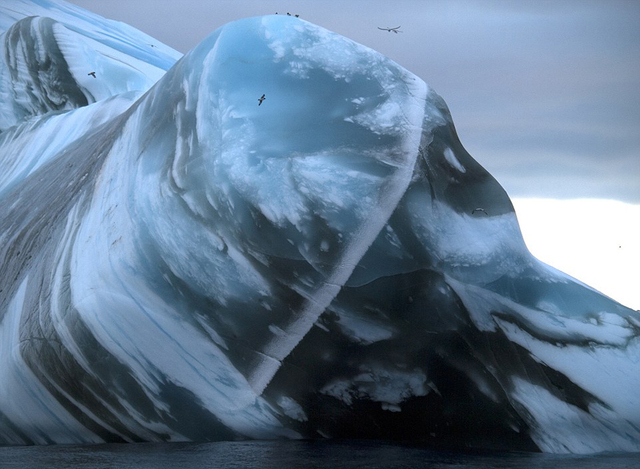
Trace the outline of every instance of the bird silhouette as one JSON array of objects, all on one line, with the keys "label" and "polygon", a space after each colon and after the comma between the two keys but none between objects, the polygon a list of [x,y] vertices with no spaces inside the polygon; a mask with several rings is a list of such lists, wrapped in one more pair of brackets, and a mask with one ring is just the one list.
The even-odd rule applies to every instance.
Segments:
[{"label": "bird silhouette", "polygon": [[93,70],[92,72],[89,72],[88,75],[93,76],[91,77],[96,78],[96,74]]},{"label": "bird silhouette", "polygon": [[258,105],[260,106],[262,103],[266,98],[265,99],[265,94],[264,94],[258,99],[259,103]]},{"label": "bird silhouette", "polygon": [[393,32],[397,34],[398,33],[402,33],[402,31],[399,31],[400,26],[392,28],[382,28],[378,27],[378,29],[389,32]]}]

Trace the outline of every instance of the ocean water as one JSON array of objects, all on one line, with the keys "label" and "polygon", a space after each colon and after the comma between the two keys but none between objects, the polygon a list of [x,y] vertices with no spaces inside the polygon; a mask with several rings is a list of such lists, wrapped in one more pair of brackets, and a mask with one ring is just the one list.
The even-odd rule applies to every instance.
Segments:
[{"label": "ocean water", "polygon": [[39,447],[0,447],[0,468],[93,468],[171,469],[184,468],[244,468],[277,469],[300,468],[306,469],[323,468],[343,469],[348,468],[362,468],[498,469],[544,468],[581,469],[605,469],[640,468],[640,454],[606,454],[579,456],[492,452],[450,452],[394,443],[374,441],[265,441],[197,443],[139,444],[115,444],[84,446],[66,445]]}]

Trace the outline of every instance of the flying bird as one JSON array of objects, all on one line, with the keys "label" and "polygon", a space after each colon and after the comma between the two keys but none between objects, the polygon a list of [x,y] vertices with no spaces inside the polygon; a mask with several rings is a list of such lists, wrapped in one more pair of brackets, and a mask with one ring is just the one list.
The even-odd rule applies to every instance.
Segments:
[{"label": "flying bird", "polygon": [[93,76],[91,77],[96,78],[96,74],[93,70],[92,72],[89,72],[88,75]]},{"label": "flying bird", "polygon": [[400,26],[392,28],[382,28],[378,27],[378,29],[389,32],[393,32],[397,34],[398,33],[402,33],[402,31],[399,31]]},{"label": "flying bird", "polygon": [[475,208],[472,212],[472,214],[475,214],[477,212],[481,212],[488,216],[488,214],[483,208],[477,207],[479,208]]},{"label": "flying bird", "polygon": [[258,99],[259,103],[258,105],[260,106],[262,103],[266,98],[265,99],[265,94],[264,94]]}]

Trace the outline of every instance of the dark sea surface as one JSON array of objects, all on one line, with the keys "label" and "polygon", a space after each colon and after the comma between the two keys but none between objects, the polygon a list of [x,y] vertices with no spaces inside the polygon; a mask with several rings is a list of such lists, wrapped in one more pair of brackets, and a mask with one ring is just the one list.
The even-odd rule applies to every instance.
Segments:
[{"label": "dark sea surface", "polygon": [[327,441],[267,441],[199,443],[135,444],[116,444],[85,446],[0,447],[0,468],[7,468],[168,468],[272,468],[276,469],[299,468],[305,469],[322,468],[431,468],[435,469],[448,468],[468,469],[521,468],[604,469],[640,468],[640,454],[604,454],[585,456],[578,456],[493,452],[450,452],[394,443],[374,441]]}]

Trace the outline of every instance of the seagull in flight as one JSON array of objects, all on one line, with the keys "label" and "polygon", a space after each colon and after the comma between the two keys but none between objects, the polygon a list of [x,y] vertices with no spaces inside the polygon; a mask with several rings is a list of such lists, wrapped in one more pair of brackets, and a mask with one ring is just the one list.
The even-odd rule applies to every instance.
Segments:
[{"label": "seagull in flight", "polygon": [[402,31],[399,31],[400,26],[392,28],[382,28],[378,27],[378,29],[389,32],[393,32],[397,34],[398,33],[402,33]]},{"label": "seagull in flight", "polygon": [[265,99],[265,94],[264,94],[258,99],[259,103],[258,105],[259,107],[262,103],[266,98]]},{"label": "seagull in flight", "polygon": [[96,72],[94,71],[90,72],[87,74],[91,76],[94,78],[96,78]]},{"label": "seagull in flight", "polygon": [[488,216],[488,214],[483,208],[477,207],[479,208],[476,208],[472,211],[472,215],[476,213],[477,212],[481,212]]}]

